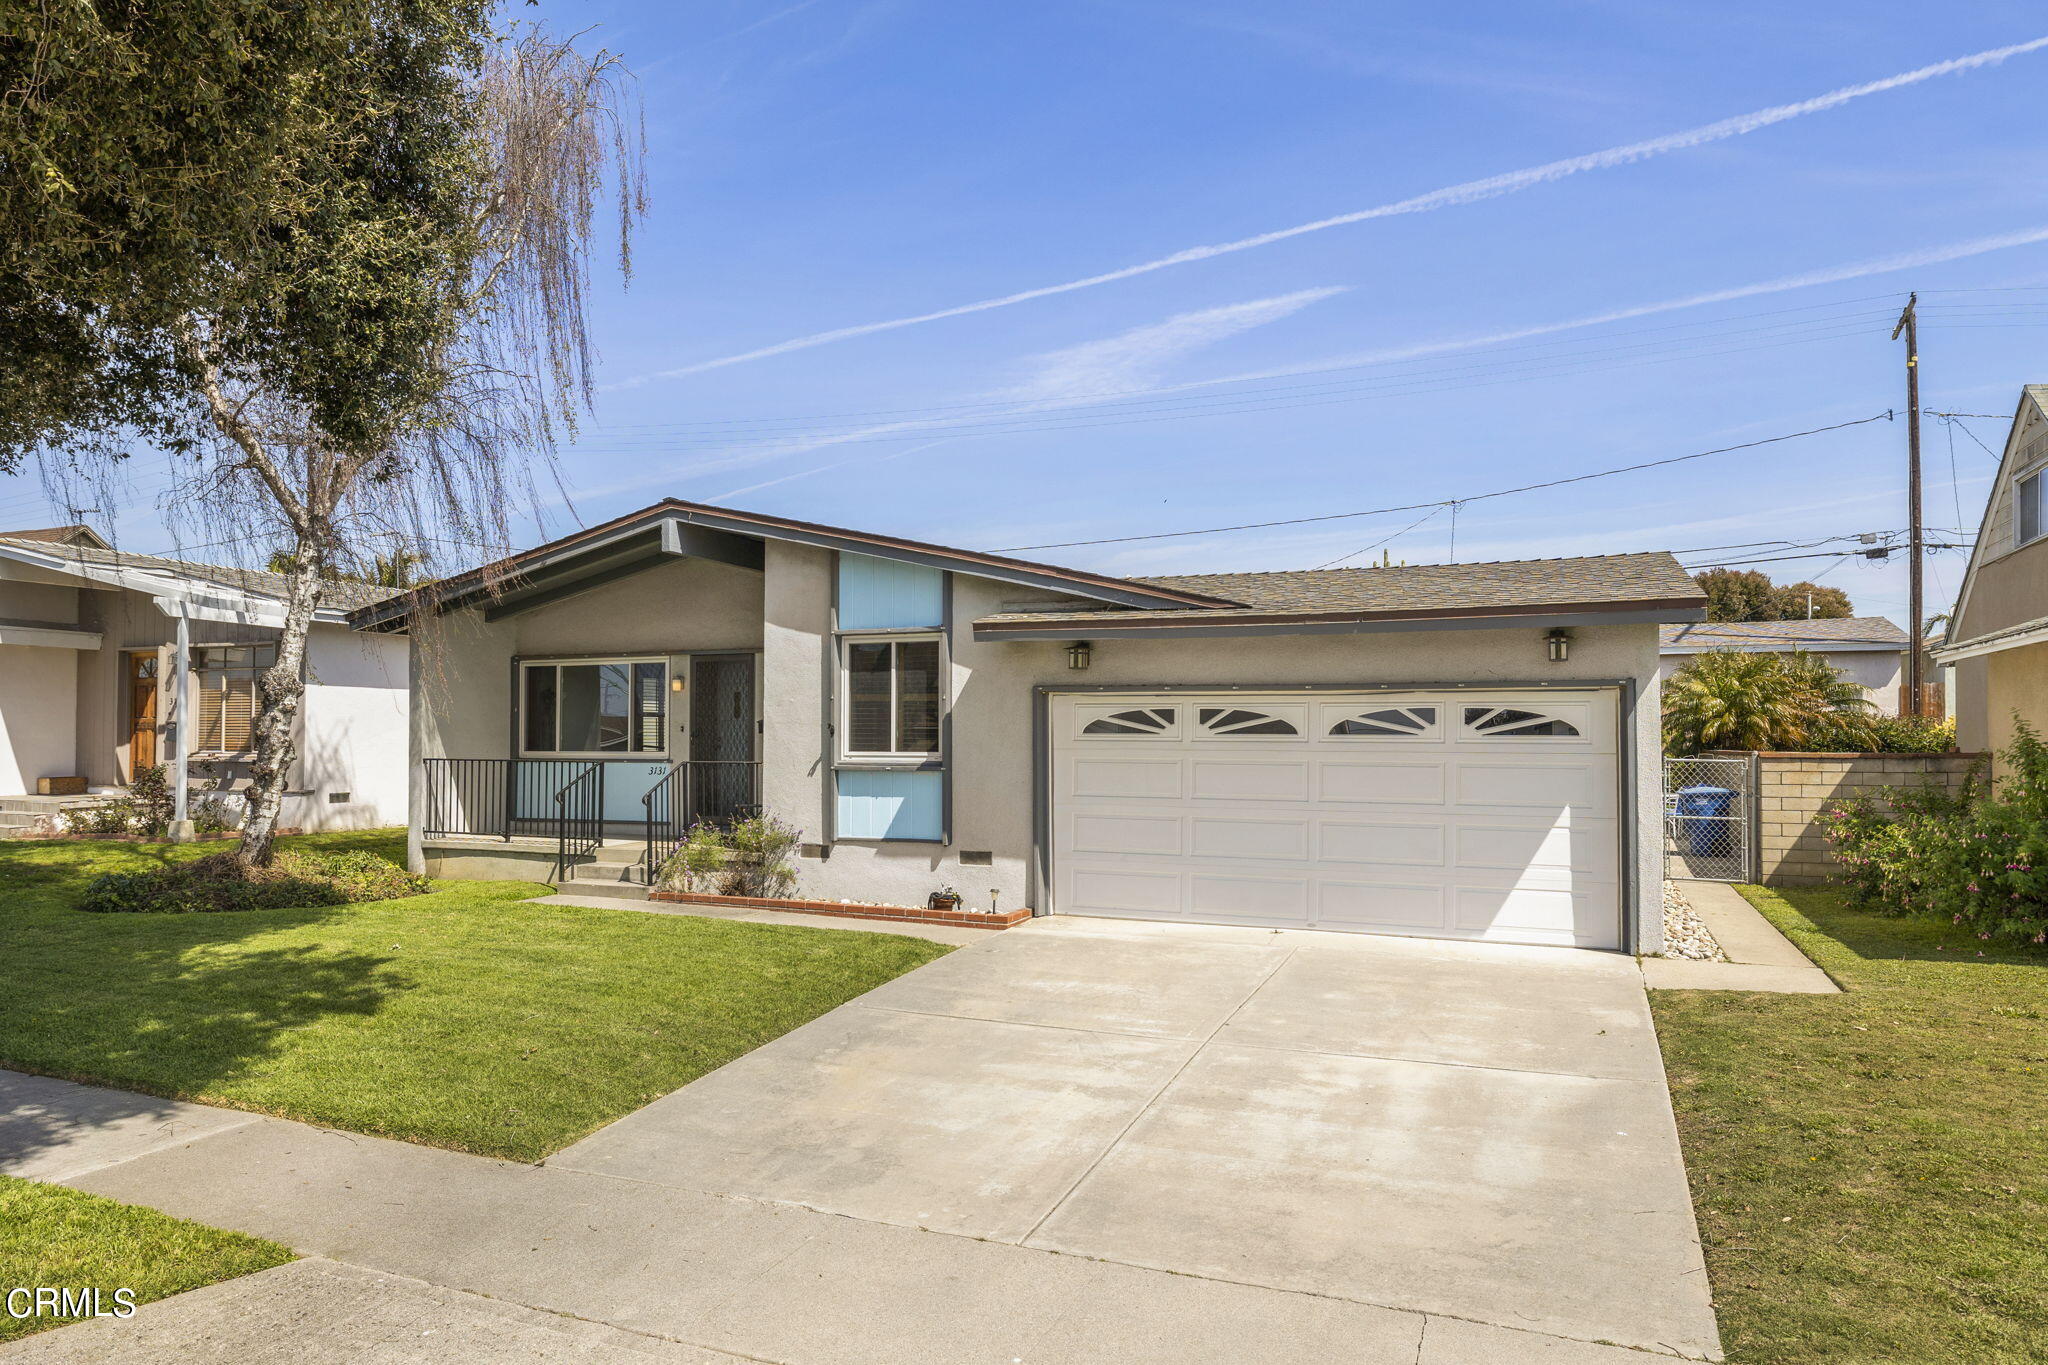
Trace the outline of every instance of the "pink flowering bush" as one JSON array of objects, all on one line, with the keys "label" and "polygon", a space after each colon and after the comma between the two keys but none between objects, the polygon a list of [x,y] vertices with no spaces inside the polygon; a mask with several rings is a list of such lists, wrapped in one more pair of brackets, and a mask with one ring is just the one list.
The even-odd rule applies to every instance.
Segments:
[{"label": "pink flowering bush", "polygon": [[1961,791],[1923,787],[1886,790],[1864,801],[1836,803],[1822,810],[1820,821],[1842,867],[1841,880],[1852,904],[1873,912],[1940,915],[1982,937],[2048,944],[2048,746],[2022,722],[2011,747],[2004,752],[1997,786],[1984,785],[1974,773]]}]

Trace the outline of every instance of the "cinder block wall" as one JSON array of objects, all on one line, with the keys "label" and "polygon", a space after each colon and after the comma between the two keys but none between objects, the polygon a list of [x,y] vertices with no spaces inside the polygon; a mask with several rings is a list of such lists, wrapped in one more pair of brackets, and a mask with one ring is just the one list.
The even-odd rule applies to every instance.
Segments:
[{"label": "cinder block wall", "polygon": [[1761,880],[1767,884],[1810,884],[1832,880],[1837,867],[1815,817],[1830,800],[1863,798],[1882,788],[1935,784],[1957,789],[1980,755],[1963,753],[1931,754],[1759,753],[1759,861]]}]

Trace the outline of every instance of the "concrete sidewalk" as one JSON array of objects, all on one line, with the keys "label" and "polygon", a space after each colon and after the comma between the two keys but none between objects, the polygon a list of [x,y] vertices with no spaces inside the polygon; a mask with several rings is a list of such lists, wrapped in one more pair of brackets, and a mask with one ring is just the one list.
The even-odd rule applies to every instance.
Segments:
[{"label": "concrete sidewalk", "polygon": [[596,1365],[627,1360],[652,1365],[746,1365],[745,1359],[541,1311],[314,1257],[144,1306],[133,1320],[102,1319],[30,1337],[3,1349],[7,1365],[84,1365],[117,1360],[122,1365],[190,1365],[194,1362],[261,1362],[265,1365],[445,1365],[449,1362],[491,1362],[495,1365]]},{"label": "concrete sidewalk", "polygon": [[[122,1134],[102,1142],[86,1128],[40,1158],[74,1172],[64,1184],[281,1241],[307,1254],[396,1279],[354,1281],[355,1308],[333,1325],[328,1360],[412,1360],[386,1351],[380,1321],[434,1322],[406,1281],[613,1328],[643,1338],[779,1365],[1220,1365],[1341,1360],[1358,1365],[1487,1365],[1510,1360],[1555,1365],[1652,1365],[1657,1355],[1438,1316],[1175,1274],[604,1176],[510,1163],[191,1105],[173,1105],[175,1120],[220,1119],[213,1132],[136,1154]],[[262,1275],[201,1291],[218,1307],[193,1317],[190,1294],[145,1307],[133,1320],[66,1327],[31,1339],[38,1361],[103,1362],[113,1341],[120,1359],[263,1360],[278,1311]],[[39,1111],[103,1105],[106,1091],[0,1071],[0,1155],[14,1149],[4,1116],[20,1104]],[[184,1352],[197,1325],[219,1330],[217,1354]],[[517,1343],[464,1360],[526,1360]],[[457,1331],[469,1298],[451,1299],[447,1329]],[[407,1299],[370,1311],[374,1300]]]},{"label": "concrete sidewalk", "polygon": [[1688,989],[1823,994],[1840,993],[1840,987],[1781,933],[1729,883],[1688,880],[1682,892],[1729,960],[1722,962],[1677,958],[1644,958],[1641,963],[1645,984],[1651,989]]}]

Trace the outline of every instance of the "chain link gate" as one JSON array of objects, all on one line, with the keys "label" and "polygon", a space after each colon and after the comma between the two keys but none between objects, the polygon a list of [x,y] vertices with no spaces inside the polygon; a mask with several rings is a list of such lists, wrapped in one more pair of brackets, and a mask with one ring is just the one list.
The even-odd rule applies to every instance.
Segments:
[{"label": "chain link gate", "polygon": [[1664,759],[1665,876],[1670,879],[1754,881],[1754,837],[1756,774],[1753,755]]}]

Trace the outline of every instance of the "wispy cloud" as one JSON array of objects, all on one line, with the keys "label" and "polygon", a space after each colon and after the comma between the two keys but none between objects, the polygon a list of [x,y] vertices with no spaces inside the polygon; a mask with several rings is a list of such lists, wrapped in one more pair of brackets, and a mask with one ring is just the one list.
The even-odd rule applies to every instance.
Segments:
[{"label": "wispy cloud", "polygon": [[821,0],[797,0],[797,2],[785,6],[756,19],[739,28],[707,40],[714,43],[733,40],[779,22],[818,4]]},{"label": "wispy cloud", "polygon": [[[1183,313],[1103,339],[1049,352],[1022,362],[1023,378],[1013,385],[982,396],[979,401],[1006,404],[1000,416],[1007,418],[1088,405],[1107,395],[1156,384],[1176,361],[1252,329],[1279,321],[1315,303],[1345,291],[1342,287],[1323,287]],[[957,414],[889,422],[748,448],[714,453],[652,474],[600,487],[576,489],[578,498],[600,497],[721,470],[752,466],[833,446],[872,441],[959,423]],[[847,459],[787,477],[825,472],[853,461]],[[786,481],[778,479],[732,491],[729,496]]]},{"label": "wispy cloud", "polygon": [[1591,314],[1560,321],[1526,326],[1481,335],[1374,350],[1303,364],[1188,382],[1149,392],[1174,392],[1275,378],[1292,377],[1396,362],[1504,344],[1670,312],[1847,281],[1933,265],[2048,240],[2048,225],[1896,254],[1763,281]]},{"label": "wispy cloud", "polygon": [[711,502],[722,502],[767,488],[828,472],[856,463],[877,464],[894,461],[951,443],[955,437],[944,437],[878,456],[865,452],[825,464],[799,470],[711,495]]},{"label": "wispy cloud", "polygon": [[678,377],[883,332],[986,311],[1094,287],[1369,220],[1426,212],[1497,198],[1584,173],[1609,169],[1747,134],[1814,113],[1831,110],[1861,98],[2000,63],[2012,57],[2048,47],[2048,36],[1924,66],[1910,71],[1658,137],[1446,187],[1406,199],[1230,241],[1193,247],[1137,265],[933,311],[820,332],[626,381],[616,387],[627,387],[653,379]]},{"label": "wispy cloud", "polygon": [[1029,362],[1032,372],[1025,381],[997,396],[1041,407],[1070,405],[1156,386],[1172,364],[1192,353],[1249,330],[1286,317],[1307,306],[1346,291],[1344,287],[1325,287],[1300,291],[1242,303],[1187,312],[1110,337],[1045,354]]}]

